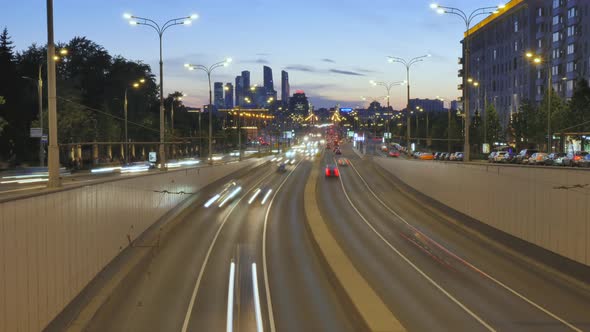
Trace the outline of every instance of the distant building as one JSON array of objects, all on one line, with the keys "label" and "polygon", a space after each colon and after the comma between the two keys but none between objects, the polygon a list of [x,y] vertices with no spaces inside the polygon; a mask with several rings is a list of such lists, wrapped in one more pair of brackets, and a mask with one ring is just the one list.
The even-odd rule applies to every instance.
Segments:
[{"label": "distant building", "polygon": [[223,93],[224,91],[222,82],[215,82],[214,85],[214,103],[213,103],[216,108],[217,109],[224,108],[225,106],[224,97]]},{"label": "distant building", "polygon": [[452,111],[456,111],[462,108],[461,104],[462,103],[456,100],[454,100],[450,102],[450,110]]},{"label": "distant building", "polygon": [[287,72],[283,70],[281,73],[281,98],[282,104],[286,106],[287,105],[289,104],[290,88],[288,72]]},{"label": "distant building", "polygon": [[225,108],[227,108],[229,109],[234,107],[234,89],[232,84],[230,83],[226,83],[225,86],[224,90],[225,94]]},{"label": "distant building", "polygon": [[410,99],[409,105],[411,110],[415,110],[418,106],[419,107],[425,110],[423,111],[431,112],[435,112],[444,111],[444,103],[442,100],[436,99]]},{"label": "distant building", "polygon": [[235,105],[238,106],[242,106],[243,104],[244,93],[243,90],[244,90],[243,85],[243,80],[242,76],[236,76],[235,81]]},{"label": "distant building", "polygon": [[263,84],[264,88],[268,91],[274,91],[274,84],[273,79],[272,70],[269,66],[264,66],[263,69],[263,80],[264,78]]},{"label": "distant building", "polygon": [[242,70],[241,75],[243,82],[243,96],[246,96],[251,87],[250,82],[250,72],[248,71],[243,71]]},{"label": "distant building", "polygon": [[303,90],[297,90],[289,100],[289,112],[292,114],[307,116],[309,112],[309,102]]}]

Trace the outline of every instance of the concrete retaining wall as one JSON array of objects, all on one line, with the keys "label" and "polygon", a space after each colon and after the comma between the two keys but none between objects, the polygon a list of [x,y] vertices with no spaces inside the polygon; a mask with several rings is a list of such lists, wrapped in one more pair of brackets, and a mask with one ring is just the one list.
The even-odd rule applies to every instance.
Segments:
[{"label": "concrete retaining wall", "polygon": [[25,198],[17,199],[0,203],[0,331],[40,331],[114,258],[129,245],[128,235],[132,240],[188,196],[175,193],[182,191],[192,193],[206,185],[242,168],[262,164],[267,159],[257,159],[211,167],[202,167],[152,174],[96,184]]},{"label": "concrete retaining wall", "polygon": [[583,264],[590,265],[590,171],[544,167],[528,167],[467,164],[397,159],[374,158],[376,162],[410,186],[422,193],[458,211],[495,228]]}]

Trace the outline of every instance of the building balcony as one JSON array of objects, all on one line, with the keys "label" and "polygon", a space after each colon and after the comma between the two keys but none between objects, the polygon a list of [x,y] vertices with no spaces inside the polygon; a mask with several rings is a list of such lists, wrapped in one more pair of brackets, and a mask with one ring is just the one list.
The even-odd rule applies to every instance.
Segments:
[{"label": "building balcony", "polygon": [[548,18],[547,16],[536,16],[535,23],[537,24],[541,24],[546,22]]},{"label": "building balcony", "polygon": [[577,24],[580,22],[580,16],[579,12],[578,15],[567,19],[567,24],[568,26],[572,25]]},{"label": "building balcony", "polygon": [[553,25],[552,24],[551,31],[552,32],[557,32],[563,30],[565,28],[565,24],[561,23]]},{"label": "building balcony", "polygon": [[545,39],[545,38],[547,35],[547,33],[545,32],[538,31],[535,36],[536,39]]},{"label": "building balcony", "polygon": [[566,5],[568,9],[575,6],[582,3],[581,2],[580,0],[568,0],[566,4]]}]

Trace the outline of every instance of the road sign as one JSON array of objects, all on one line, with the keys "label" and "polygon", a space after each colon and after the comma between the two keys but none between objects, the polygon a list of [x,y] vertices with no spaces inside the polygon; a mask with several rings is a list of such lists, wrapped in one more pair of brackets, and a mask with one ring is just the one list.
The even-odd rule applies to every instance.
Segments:
[{"label": "road sign", "polygon": [[157,153],[155,152],[149,152],[149,162],[151,162],[155,163],[157,160]]},{"label": "road sign", "polygon": [[42,134],[41,141],[43,143],[48,143],[48,135],[44,134],[43,136]]},{"label": "road sign", "polygon": [[42,135],[42,128],[30,128],[30,137],[35,138],[40,138]]}]

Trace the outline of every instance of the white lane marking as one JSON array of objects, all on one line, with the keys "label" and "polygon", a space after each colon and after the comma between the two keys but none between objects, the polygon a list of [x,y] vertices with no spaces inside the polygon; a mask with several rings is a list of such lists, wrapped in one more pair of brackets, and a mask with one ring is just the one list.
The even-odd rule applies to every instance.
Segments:
[{"label": "white lane marking", "polygon": [[226,331],[231,332],[233,331],[233,310],[234,296],[235,274],[235,263],[232,261],[230,265],[229,281],[228,288],[227,314]]},{"label": "white lane marking", "polygon": [[[222,229],[229,217],[233,211],[246,196],[244,194],[231,208],[224,218],[213,239],[210,245],[206,254],[205,259],[202,265],[196,282],[194,287],[185,318],[183,324],[181,331],[186,332],[188,328],[188,325],[193,307],[195,302],[198,291],[203,274],[206,267],[213,248]],[[249,191],[256,187],[263,181],[268,177],[274,173],[270,172],[257,182]]]},{"label": "white lane marking", "polygon": [[255,311],[257,327],[257,332],[263,332],[263,326],[262,319],[260,302],[258,286],[257,274],[256,267],[256,263],[252,263],[252,275],[253,291],[254,297]]},{"label": "white lane marking", "polygon": [[495,283],[518,297],[544,313],[562,323],[573,330],[579,332],[583,332],[581,330],[540,305],[531,300],[485,272],[463,259],[419,230],[408,222],[401,216],[391,208],[377,196],[357,170],[355,166],[351,163],[352,167],[367,188],[371,193],[386,209],[397,217],[413,230],[423,236],[442,250],[464,264],[475,270]]},{"label": "white lane marking", "polygon": [[373,232],[399,256],[407,263],[416,271],[435,287],[441,291],[445,295],[462,309],[476,320],[487,329],[490,331],[497,331],[487,323],[480,317],[468,308],[462,303],[431,278],[402,253],[378,232],[370,222],[364,217],[353,203],[347,193],[343,183],[342,177],[339,177],[342,188],[345,195],[350,205]]},{"label": "white lane marking", "polygon": [[262,256],[263,260],[263,270],[264,274],[265,290],[267,302],[269,319],[270,331],[275,332],[276,331],[273,312],[270,292],[266,254],[266,239],[268,219],[271,208],[275,198],[288,178],[290,177],[301,163],[301,159],[289,174],[285,178],[281,183],[277,189],[275,193],[271,199],[265,215],[264,223],[263,228],[263,252]]}]

